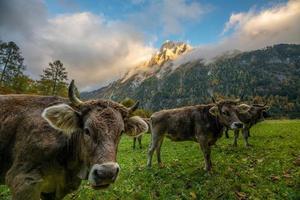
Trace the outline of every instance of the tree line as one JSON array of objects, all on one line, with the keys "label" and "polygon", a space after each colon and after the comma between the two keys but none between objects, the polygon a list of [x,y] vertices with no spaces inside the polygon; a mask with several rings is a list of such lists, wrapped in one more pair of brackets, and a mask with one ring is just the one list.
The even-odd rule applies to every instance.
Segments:
[{"label": "tree line", "polygon": [[14,93],[18,94],[22,93],[31,94],[50,95],[67,96],[67,85],[68,75],[66,69],[63,64],[59,59],[49,63],[49,66],[45,67],[42,74],[40,75],[40,79],[36,80],[32,79],[30,76],[25,74],[26,67],[24,63],[24,59],[21,51],[17,44],[12,41],[6,42],[0,41],[0,94],[5,94]]}]

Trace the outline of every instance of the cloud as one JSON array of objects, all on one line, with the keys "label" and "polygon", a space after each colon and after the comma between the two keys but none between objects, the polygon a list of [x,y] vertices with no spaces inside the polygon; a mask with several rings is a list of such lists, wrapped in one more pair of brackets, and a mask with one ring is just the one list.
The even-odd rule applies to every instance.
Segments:
[{"label": "cloud", "polygon": [[300,1],[296,0],[291,0],[285,4],[281,4],[268,9],[263,10],[258,12],[251,10],[247,13],[242,13],[232,14],[228,22],[226,23],[224,31],[228,31],[234,28],[234,33],[229,37],[224,39],[221,43],[225,43],[222,45],[226,45],[233,44],[237,48],[244,50],[259,48],[269,45],[280,43],[300,43],[300,28],[299,24],[300,16]]},{"label": "cloud", "polygon": [[14,0],[5,2],[1,1],[0,10],[1,15],[0,28],[0,32],[3,40],[13,40],[20,46],[27,65],[27,70],[34,78],[38,78],[44,68],[48,67],[48,63],[58,59],[62,61],[67,68],[70,79],[75,79],[81,89],[88,90],[96,88],[118,78],[122,75],[131,67],[135,66],[152,55],[154,49],[149,45],[145,43],[144,34],[130,24],[120,21],[107,20],[105,17],[86,12],[58,15],[48,19],[46,8],[42,1],[34,0],[29,0],[25,3],[31,6],[25,6],[23,12],[19,12],[24,1],[18,0]]},{"label": "cloud", "polygon": [[143,35],[137,31],[131,26],[118,21],[108,21],[104,18],[87,12],[67,15],[61,15],[49,20],[48,25],[41,31],[43,46],[47,46],[49,49],[48,55],[52,58],[60,59],[70,68],[69,73],[71,77],[80,80],[80,86],[87,86],[92,87],[119,78],[127,69],[136,65],[143,60],[151,56],[154,49],[145,45]]},{"label": "cloud", "polygon": [[[41,0],[14,0],[0,1],[0,39],[7,41],[11,40],[16,42],[20,47],[25,58],[28,73],[38,79],[43,69],[47,67],[49,62],[59,59],[64,63],[69,73],[69,79],[75,79],[81,89],[90,90],[104,85],[122,76],[129,68],[134,67],[140,62],[150,57],[155,50],[151,44],[158,35],[145,35],[145,32],[157,32],[166,36],[174,34],[184,34],[183,24],[197,22],[206,13],[212,9],[193,0],[168,0],[156,1],[132,0],[138,4],[142,4],[140,12],[131,14],[124,20],[111,20],[100,14],[96,15],[89,12],[74,12],[70,14],[57,15],[49,17],[45,3]],[[296,0],[261,10],[251,9],[247,12],[233,13],[225,25],[219,42],[200,46],[184,57],[185,60],[198,59],[203,57],[209,60],[227,50],[236,49],[247,51],[279,43],[300,43],[300,28],[299,24],[300,16],[300,1]],[[72,1],[66,0],[61,0],[62,3],[67,3]]]},{"label": "cloud", "polygon": [[[48,57],[45,53],[47,49],[40,45],[40,39],[39,30],[47,24],[47,14],[46,6],[43,1],[39,0],[29,0],[25,1],[17,0],[12,0],[8,1],[0,1],[0,40],[7,41],[15,41],[20,48],[25,59],[25,63],[29,69],[25,72],[31,75],[35,75],[35,79],[42,71],[43,67],[47,66],[47,63],[52,60],[44,60]],[[37,68],[41,69],[34,71],[33,68]]]},{"label": "cloud", "polygon": [[184,31],[182,28],[183,23],[189,22],[190,23],[199,21],[203,15],[211,10],[210,6],[200,4],[199,2],[192,0],[193,1],[181,0],[164,0],[162,1],[151,1],[147,8],[138,13],[134,13],[129,15],[129,19],[134,25],[139,27],[143,26],[143,30],[144,29],[152,31],[157,31],[157,30],[161,31],[166,36],[173,34],[175,35],[183,33]]},{"label": "cloud", "polygon": [[14,37],[20,37],[31,38],[34,33],[34,30],[39,27],[42,26],[47,17],[47,13],[45,9],[44,10],[45,6],[43,2],[39,0],[30,0],[26,1],[14,0],[4,1],[6,0],[0,0],[0,32],[2,37],[7,37],[11,35]]},{"label": "cloud", "polygon": [[228,21],[225,25],[219,42],[213,44],[203,45],[198,47],[187,56],[184,60],[190,60],[204,58],[208,61],[226,51],[237,49],[239,50],[246,51],[262,48],[276,44],[283,43],[287,43],[300,44],[300,28],[299,24],[300,16],[300,0],[291,0],[284,4],[279,4],[275,6],[258,11],[251,9],[247,12],[235,13],[231,15]]}]

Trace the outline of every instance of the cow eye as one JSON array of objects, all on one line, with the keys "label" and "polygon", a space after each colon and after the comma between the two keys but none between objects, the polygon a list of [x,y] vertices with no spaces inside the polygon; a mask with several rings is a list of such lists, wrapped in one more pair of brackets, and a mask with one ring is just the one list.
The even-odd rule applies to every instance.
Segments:
[{"label": "cow eye", "polygon": [[86,135],[90,136],[90,132],[88,128],[85,128],[84,130],[84,134],[86,134]]}]

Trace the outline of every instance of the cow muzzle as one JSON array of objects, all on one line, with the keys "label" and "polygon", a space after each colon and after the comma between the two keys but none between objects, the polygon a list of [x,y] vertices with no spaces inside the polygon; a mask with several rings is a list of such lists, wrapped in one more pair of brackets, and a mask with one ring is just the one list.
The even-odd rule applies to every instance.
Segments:
[{"label": "cow muzzle", "polygon": [[236,130],[234,129],[239,129],[244,128],[244,124],[241,122],[233,122],[230,127],[230,128]]},{"label": "cow muzzle", "polygon": [[88,179],[93,189],[103,189],[108,187],[111,183],[115,182],[116,179],[120,170],[120,168],[118,164],[113,162],[108,162],[110,163],[98,164],[93,165],[90,171]]}]

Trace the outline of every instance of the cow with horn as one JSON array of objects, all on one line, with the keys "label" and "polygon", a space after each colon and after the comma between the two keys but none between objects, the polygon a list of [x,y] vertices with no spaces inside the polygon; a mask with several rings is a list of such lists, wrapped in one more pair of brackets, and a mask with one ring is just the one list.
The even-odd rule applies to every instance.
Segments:
[{"label": "cow with horn", "polygon": [[[265,104],[261,105],[262,104],[252,104],[248,112],[238,113],[238,116],[241,121],[245,124],[245,128],[241,129],[246,147],[250,147],[251,146],[248,141],[248,137],[250,136],[250,131],[251,127],[260,122],[263,121],[266,116],[268,116],[267,114],[267,110],[269,110],[269,105],[268,107],[266,102]],[[240,130],[234,130],[234,141],[233,145],[236,146],[237,146],[237,142],[239,135]]]},{"label": "cow with horn", "polygon": [[249,108],[248,104],[238,105],[239,101],[227,100],[222,100],[213,104],[203,105],[197,105],[178,108],[175,109],[163,110],[152,114],[151,119],[151,129],[152,139],[148,154],[148,160],[147,164],[150,168],[152,164],[152,159],[154,151],[156,150],[158,164],[161,165],[161,157],[160,152],[164,137],[168,137],[173,141],[194,141],[199,143],[204,156],[206,170],[210,171],[212,167],[211,156],[211,148],[220,137],[222,136],[224,127],[229,127],[234,130],[243,128],[244,124],[240,120],[236,113],[247,112]]},{"label": "cow with horn", "polygon": [[62,199],[65,195],[78,188],[82,180],[88,180],[92,188],[97,189],[106,188],[115,181],[118,176],[120,168],[116,160],[118,145],[122,133],[130,131],[131,124],[137,121],[132,119],[131,114],[138,107],[138,103],[129,108],[127,108],[118,103],[108,100],[96,99],[98,100],[82,101],[75,95],[75,86],[73,80],[69,87],[69,99],[51,96],[21,95],[0,95],[0,184],[6,184],[10,189],[13,200]]}]

